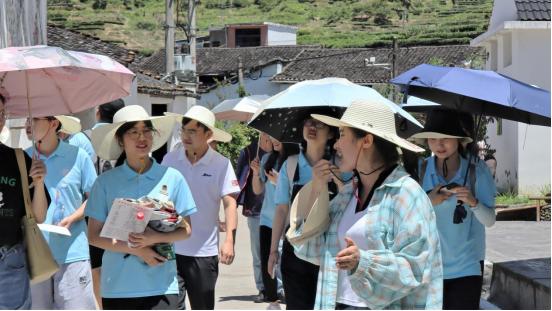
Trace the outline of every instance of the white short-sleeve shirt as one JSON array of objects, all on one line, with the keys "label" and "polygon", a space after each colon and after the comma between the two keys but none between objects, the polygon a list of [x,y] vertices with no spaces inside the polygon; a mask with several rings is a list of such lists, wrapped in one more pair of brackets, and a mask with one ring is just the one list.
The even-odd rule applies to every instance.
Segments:
[{"label": "white short-sleeve shirt", "polygon": [[191,215],[192,231],[190,238],[175,243],[175,249],[177,254],[195,257],[205,257],[218,255],[218,228],[217,223],[220,207],[222,197],[231,194],[240,192],[240,188],[231,163],[229,159],[210,148],[200,160],[192,165],[185,155],[184,148],[179,148],[167,154],[162,161],[162,165],[173,167],[182,173],[186,180],[190,188],[197,207],[197,213]]}]

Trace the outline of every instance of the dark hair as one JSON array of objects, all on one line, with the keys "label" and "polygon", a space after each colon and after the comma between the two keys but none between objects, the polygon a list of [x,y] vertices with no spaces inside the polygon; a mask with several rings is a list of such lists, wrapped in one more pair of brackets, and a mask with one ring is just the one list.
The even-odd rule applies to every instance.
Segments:
[{"label": "dark hair", "polygon": [[[374,145],[379,154],[382,156],[386,167],[389,167],[393,165],[397,164],[401,161],[401,157],[398,148],[398,146],[378,136],[356,128],[351,127],[352,132],[357,139],[363,138],[367,134],[373,135],[374,139]],[[418,173],[417,165],[418,167],[418,156],[413,152],[400,147],[401,152],[403,156],[402,158],[404,169],[409,173],[411,177],[417,180]]]},{"label": "dark hair", "polygon": [[45,120],[51,121],[55,121],[57,120],[59,124],[58,125],[56,128],[55,132],[57,133],[61,130],[62,126],[62,124],[60,120],[55,117],[51,116],[49,116],[45,118],[47,119]]},{"label": "dark hair", "polygon": [[479,148],[476,141],[477,139],[475,131],[475,125],[473,116],[471,114],[463,112],[458,112],[458,116],[460,125],[465,133],[466,133],[468,137],[472,138],[472,142],[467,144],[465,147],[459,143],[458,151],[460,155],[467,159],[471,155],[473,160],[478,160],[478,152]]},{"label": "dark hair", "polygon": [[263,168],[267,174],[275,167],[278,169],[282,166],[283,162],[291,155],[298,154],[299,152],[299,145],[294,143],[282,143],[282,149],[280,152],[273,150],[270,154]]},{"label": "dark hair", "polygon": [[0,94],[0,102],[3,104],[5,104],[5,100],[4,96]]},{"label": "dark hair", "polygon": [[119,110],[125,106],[123,100],[119,99],[100,105],[98,109],[100,117],[100,122],[109,123],[113,123],[113,118],[115,113]]},{"label": "dark hair", "polygon": [[[127,122],[120,126],[117,130],[115,134],[115,137],[119,143],[122,143],[124,134],[132,128],[138,123],[142,121],[134,121],[132,122]],[[123,150],[116,162],[115,167],[122,165],[126,159],[127,158],[124,149]],[[146,120],[142,122],[144,122],[146,127],[152,130],[155,130],[151,121],[150,120]]]},{"label": "dark hair", "polygon": [[207,126],[200,122],[196,120],[190,119],[191,118],[184,117],[182,120],[182,126],[186,126],[189,122],[194,121],[196,121],[198,125],[198,127],[203,128],[205,132],[210,131],[210,130]]}]

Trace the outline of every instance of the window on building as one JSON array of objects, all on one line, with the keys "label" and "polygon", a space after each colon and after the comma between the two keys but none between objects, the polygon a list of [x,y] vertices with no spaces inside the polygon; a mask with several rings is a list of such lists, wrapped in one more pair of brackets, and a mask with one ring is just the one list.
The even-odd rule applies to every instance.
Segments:
[{"label": "window on building", "polygon": [[511,33],[508,33],[503,36],[503,67],[511,66],[512,62],[512,37]]},{"label": "window on building", "polygon": [[248,47],[261,46],[261,30],[262,29],[259,28],[255,29],[236,29],[236,47]]}]

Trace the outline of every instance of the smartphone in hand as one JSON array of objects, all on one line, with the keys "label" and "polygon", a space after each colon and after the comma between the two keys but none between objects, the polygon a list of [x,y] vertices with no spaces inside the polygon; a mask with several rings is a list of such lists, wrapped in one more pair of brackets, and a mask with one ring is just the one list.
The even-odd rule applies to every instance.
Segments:
[{"label": "smartphone in hand", "polygon": [[451,183],[446,185],[442,187],[438,190],[447,193],[453,194],[456,192],[452,190],[456,189],[454,188],[460,187],[460,185],[456,183]]}]

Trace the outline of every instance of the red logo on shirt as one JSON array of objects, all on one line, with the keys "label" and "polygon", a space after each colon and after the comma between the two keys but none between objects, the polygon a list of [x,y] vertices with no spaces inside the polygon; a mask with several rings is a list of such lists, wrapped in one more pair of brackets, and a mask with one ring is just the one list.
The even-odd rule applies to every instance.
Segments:
[{"label": "red logo on shirt", "polygon": [[238,180],[232,180],[232,186],[239,186]]}]

